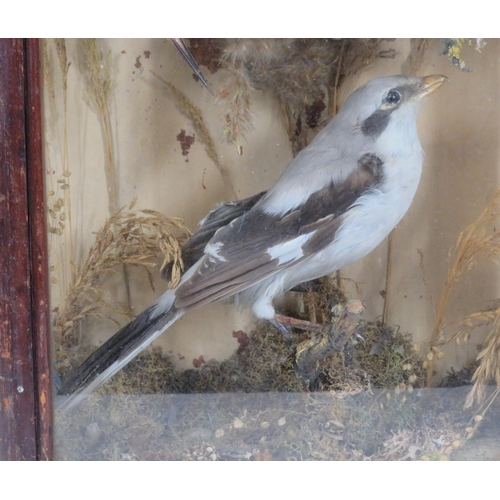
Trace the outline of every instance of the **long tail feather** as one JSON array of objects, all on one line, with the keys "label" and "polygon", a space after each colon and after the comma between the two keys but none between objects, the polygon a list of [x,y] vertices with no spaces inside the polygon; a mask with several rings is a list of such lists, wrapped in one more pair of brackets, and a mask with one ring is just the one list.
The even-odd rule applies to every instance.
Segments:
[{"label": "long tail feather", "polygon": [[158,312],[159,306],[158,302],[143,312],[119,331],[99,348],[66,379],[57,394],[70,396],[62,403],[62,407],[68,409],[75,406],[88,395],[103,384],[126,365],[160,335],[185,312],[177,309],[173,305],[162,312]]}]

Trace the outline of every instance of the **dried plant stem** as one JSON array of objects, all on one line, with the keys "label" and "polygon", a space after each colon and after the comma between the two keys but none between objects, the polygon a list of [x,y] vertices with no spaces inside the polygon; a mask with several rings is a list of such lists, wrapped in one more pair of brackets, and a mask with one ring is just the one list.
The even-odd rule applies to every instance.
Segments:
[{"label": "dried plant stem", "polygon": [[408,74],[411,76],[416,76],[420,70],[422,64],[424,59],[425,53],[429,44],[429,39],[421,38],[412,38],[410,44],[410,52],[407,58]]},{"label": "dried plant stem", "polygon": [[486,339],[486,347],[480,353],[477,358],[480,363],[472,378],[475,383],[466,398],[465,407],[471,407],[474,401],[481,402],[484,398],[484,389],[487,382],[493,379],[499,388],[500,386],[500,316],[496,316],[491,329]]},{"label": "dried plant stem", "polygon": [[388,322],[387,321],[389,309],[390,289],[392,273],[392,265],[393,245],[393,241],[394,235],[396,228],[388,235],[387,246],[386,273],[385,280],[385,293],[383,299],[384,301],[382,317],[382,323]]},{"label": "dried plant stem", "polygon": [[103,138],[105,155],[105,173],[108,196],[108,207],[110,215],[117,212],[119,205],[118,189],[119,183],[118,172],[113,145],[113,136],[110,118],[108,101],[111,87],[110,66],[110,53],[105,54],[99,49],[96,39],[91,38],[83,40],[83,46],[88,74],[88,83],[87,90],[99,119],[103,134]]},{"label": "dried plant stem", "polygon": [[167,81],[154,72],[150,71],[170,92],[174,98],[177,104],[179,109],[184,115],[190,119],[199,139],[205,146],[206,153],[215,164],[225,185],[229,192],[229,196],[233,199],[237,198],[236,191],[230,178],[229,173],[225,166],[220,163],[214,142],[204,122],[200,109],[191,102],[186,95],[171,83]]},{"label": "dried plant stem", "polygon": [[[105,54],[99,49],[96,39],[91,38],[83,40],[83,45],[88,74],[88,93],[99,119],[102,132],[104,151],[104,168],[108,197],[108,209],[110,216],[119,210],[119,182],[118,169],[114,151],[113,135],[109,110],[109,95],[111,88],[110,63],[110,53]],[[128,269],[124,263],[122,267],[126,300],[130,311],[131,309],[131,294]]]},{"label": "dried plant stem", "polygon": [[67,224],[67,229],[64,233],[65,242],[70,247],[69,257],[61,261],[64,270],[69,267],[69,273],[65,272],[64,287],[65,293],[72,278],[72,273],[71,262],[76,259],[73,237],[72,225],[71,194],[71,186],[70,179],[71,173],[69,167],[69,152],[67,128],[67,115],[68,107],[67,102],[68,90],[68,73],[71,63],[67,61],[66,43],[64,38],[55,39],[55,43],[62,76],[64,129],[63,130],[63,157],[62,166],[63,170],[62,175],[66,178],[67,189],[64,190],[64,202]]},{"label": "dried plant stem", "polygon": [[[500,256],[500,233],[487,231],[487,225],[500,216],[500,191],[498,191],[492,200],[475,221],[459,234],[456,244],[449,252],[449,257],[454,256],[448,271],[446,280],[441,293],[434,325],[429,344],[432,350],[435,350],[436,346],[450,341],[439,338],[445,326],[445,313],[450,297],[455,285],[467,270],[468,271],[480,260],[487,259],[497,262]],[[435,356],[430,356],[427,372],[427,386],[431,385],[435,363]]]},{"label": "dried plant stem", "polygon": [[[49,45],[47,39],[41,44],[44,73],[44,84],[46,89],[50,112],[46,116],[46,122],[53,127],[47,126],[47,131],[53,129],[60,154],[60,165],[52,165],[47,176],[47,201],[49,216],[49,241],[51,282],[58,285],[59,297],[64,297],[72,280],[72,263],[76,259],[72,221],[69,157],[68,134],[68,75],[71,64],[68,60],[65,39],[54,39],[54,45]],[[50,47],[55,47],[61,75],[56,92],[51,70],[56,68],[58,64],[53,64],[53,58],[54,51],[49,52]],[[63,98],[62,111],[58,109],[57,95]],[[57,119],[62,115],[62,120]],[[57,176],[57,182],[54,181]]]},{"label": "dried plant stem", "polygon": [[346,44],[346,40],[343,40],[339,53],[337,62],[337,69],[335,74],[335,78],[333,86],[333,96],[330,100],[330,116],[334,116],[338,113],[339,107],[339,101],[338,97],[340,76],[342,67],[344,53]]},{"label": "dried plant stem", "polygon": [[[228,76],[223,87],[219,91],[217,97],[218,103],[226,99],[226,125],[223,132],[227,142],[235,144],[239,155],[242,155],[242,146],[239,142],[251,128],[252,113],[251,112],[251,94],[254,89],[250,81],[242,63],[240,62],[229,68],[227,68]],[[290,123],[287,128],[291,128]]]},{"label": "dried plant stem", "polygon": [[[388,317],[390,299],[391,281],[392,274],[393,250],[394,246],[393,241],[397,232],[397,228],[394,228],[388,236],[388,241],[386,265],[385,290],[383,311],[382,318],[382,322],[386,322]],[[416,76],[422,64],[426,49],[428,45],[428,39],[412,39],[410,53],[407,59],[408,69],[408,75]]]},{"label": "dried plant stem", "polygon": [[[452,291],[453,286],[457,280],[457,276],[460,274],[459,270],[463,263],[464,256],[467,250],[467,246],[471,239],[472,234],[475,228],[472,224],[468,229],[465,236],[462,240],[455,255],[455,259],[449,269],[446,281],[443,287],[440,297],[434,325],[429,344],[431,347],[435,347],[443,327],[446,308]],[[427,387],[431,387],[436,357],[432,356],[428,363],[426,383]]]}]

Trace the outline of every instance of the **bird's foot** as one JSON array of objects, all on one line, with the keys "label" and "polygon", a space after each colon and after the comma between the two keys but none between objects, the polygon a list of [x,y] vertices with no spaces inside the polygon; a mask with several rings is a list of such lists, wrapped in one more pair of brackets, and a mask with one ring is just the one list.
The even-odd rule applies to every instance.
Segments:
[{"label": "bird's foot", "polygon": [[320,333],[328,330],[329,326],[295,318],[279,314],[275,314],[275,317],[268,321],[274,326],[282,333],[285,339],[289,341],[293,339],[293,336],[291,332],[291,328],[296,328],[316,333]]},{"label": "bird's foot", "polygon": [[318,324],[281,315],[275,313],[275,321],[283,327],[286,325],[297,328],[313,332],[312,338],[302,341],[297,347],[296,356],[296,369],[298,373],[302,375],[305,380],[312,382],[316,379],[318,363],[334,352],[339,352],[344,350],[350,337],[356,334],[356,330],[364,311],[364,307],[361,301],[356,299],[348,301],[341,315],[333,324]]}]

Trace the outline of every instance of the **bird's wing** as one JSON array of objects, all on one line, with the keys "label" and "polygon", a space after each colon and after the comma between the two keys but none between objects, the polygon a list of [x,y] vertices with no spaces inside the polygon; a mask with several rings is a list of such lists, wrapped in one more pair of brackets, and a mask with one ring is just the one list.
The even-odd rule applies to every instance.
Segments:
[{"label": "bird's wing", "polygon": [[218,231],[205,248],[205,255],[195,271],[176,290],[176,308],[190,308],[206,303],[224,299],[255,284],[279,271],[311,256],[324,248],[333,241],[347,211],[367,190],[374,189],[381,180],[382,170],[382,161],[373,155],[364,155],[352,169],[351,174],[341,183],[331,183],[310,195],[308,199],[298,207],[282,216],[265,212],[259,204]]},{"label": "bird's wing", "polygon": [[[187,270],[201,258],[203,257],[205,247],[213,237],[217,230],[227,225],[235,219],[247,212],[267,193],[265,191],[251,197],[241,200],[221,203],[215,208],[200,222],[200,226],[197,230],[182,247],[182,260],[184,265],[184,269]],[[169,280],[171,276],[172,264],[167,264],[162,272],[162,277]]]}]

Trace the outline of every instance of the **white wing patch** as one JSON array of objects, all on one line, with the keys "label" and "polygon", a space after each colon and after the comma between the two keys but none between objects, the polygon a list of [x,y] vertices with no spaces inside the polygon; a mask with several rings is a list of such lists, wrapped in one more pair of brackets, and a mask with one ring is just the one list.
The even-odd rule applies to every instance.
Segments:
[{"label": "white wing patch", "polygon": [[210,259],[213,263],[214,260],[221,262],[227,262],[227,259],[223,257],[219,253],[223,246],[223,242],[218,242],[214,243],[210,242],[206,245],[204,252],[209,255],[209,261]]},{"label": "white wing patch", "polygon": [[268,249],[267,252],[271,257],[273,259],[278,259],[278,263],[279,265],[297,260],[303,257],[304,253],[302,247],[311,237],[315,233],[313,232],[299,236],[291,240],[273,246]]}]

